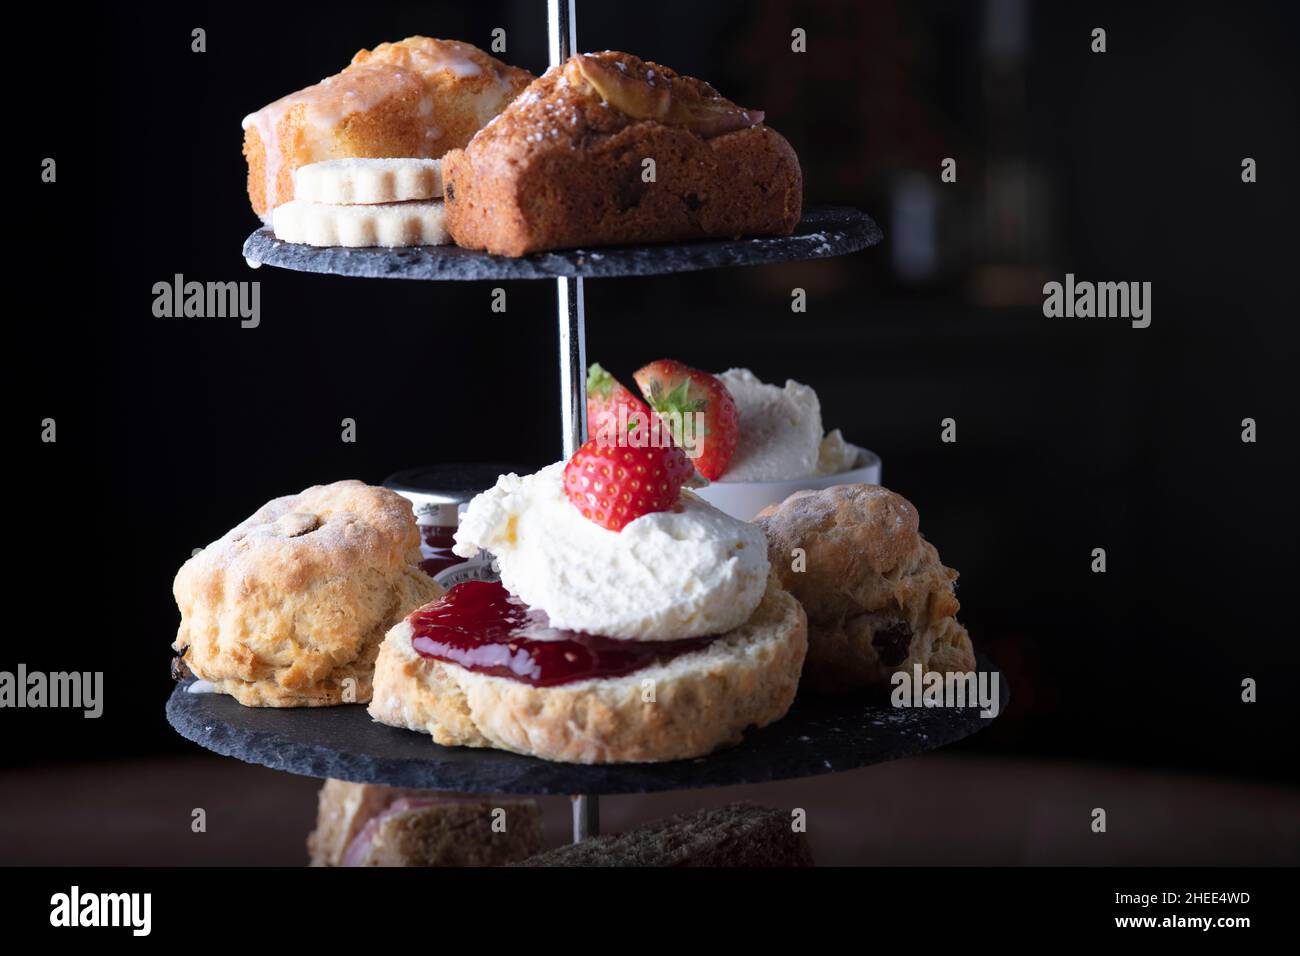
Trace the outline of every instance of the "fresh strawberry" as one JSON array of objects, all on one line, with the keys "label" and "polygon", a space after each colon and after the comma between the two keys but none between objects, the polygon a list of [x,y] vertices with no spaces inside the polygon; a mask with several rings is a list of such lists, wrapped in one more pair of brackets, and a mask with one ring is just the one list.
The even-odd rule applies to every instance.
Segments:
[{"label": "fresh strawberry", "polygon": [[649,409],[642,400],[620,383],[596,362],[589,367],[586,389],[587,421],[588,435],[606,445],[624,445],[627,432],[639,426],[648,428],[651,422]]},{"label": "fresh strawberry", "polygon": [[[735,402],[723,383],[711,374],[691,368],[678,361],[665,359],[647,364],[633,376],[650,406],[668,426],[677,445],[685,449],[699,473],[710,480],[717,480],[725,471],[737,447],[739,427]],[[694,413],[703,413],[703,428],[696,427]]]},{"label": "fresh strawberry", "polygon": [[566,465],[563,474],[564,492],[586,518],[612,531],[619,531],[631,521],[645,514],[670,510],[676,503],[682,486],[693,472],[692,466],[682,449],[674,447],[618,447],[603,444],[592,438],[577,450]]}]

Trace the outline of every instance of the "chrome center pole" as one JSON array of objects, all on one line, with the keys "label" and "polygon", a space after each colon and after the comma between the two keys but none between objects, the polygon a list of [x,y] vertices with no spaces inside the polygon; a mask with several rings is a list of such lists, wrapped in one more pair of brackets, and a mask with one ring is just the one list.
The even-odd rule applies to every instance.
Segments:
[{"label": "chrome center pole", "polygon": [[582,278],[561,277],[556,280],[563,456],[567,460],[586,440],[585,378],[586,374],[584,295]]},{"label": "chrome center pole", "polygon": [[[585,392],[586,365],[585,348],[585,322],[582,277],[556,279],[563,448],[564,459],[568,459],[586,440]],[[576,16],[574,0],[547,0],[549,53],[550,66],[555,67],[565,62],[576,48]]]},{"label": "chrome center pole", "polygon": [[549,65],[553,67],[562,63],[570,57],[576,49],[576,16],[574,0],[547,0],[548,18]]},{"label": "chrome center pole", "polygon": [[[566,461],[586,440],[585,380],[586,376],[585,321],[582,277],[556,279],[563,454]],[[575,0],[547,0],[549,53],[549,65],[554,67],[564,63],[577,48]],[[580,794],[572,797],[573,843],[599,835],[599,804],[597,795]]]}]

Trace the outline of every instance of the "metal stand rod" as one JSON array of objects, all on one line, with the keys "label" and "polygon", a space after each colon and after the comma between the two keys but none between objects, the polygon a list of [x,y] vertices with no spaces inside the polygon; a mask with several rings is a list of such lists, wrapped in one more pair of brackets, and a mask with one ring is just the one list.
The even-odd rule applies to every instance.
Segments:
[{"label": "metal stand rod", "polygon": [[596,795],[578,795],[571,797],[573,816],[573,843],[578,843],[590,837],[598,836],[600,831],[599,816],[599,801]]},{"label": "metal stand rod", "polygon": [[[585,319],[582,277],[556,279],[559,338],[559,358],[563,447],[564,459],[568,459],[586,440],[586,392]],[[557,66],[567,60],[576,49],[576,14],[574,0],[547,0],[549,53],[550,66]],[[577,843],[589,837],[599,835],[599,803],[596,795],[576,795],[571,797],[573,810],[573,842]]]},{"label": "metal stand rod", "polygon": [[556,66],[568,59],[576,49],[576,13],[574,0],[547,0],[549,53],[549,66]]},{"label": "metal stand rod", "polygon": [[566,461],[585,442],[587,429],[585,383],[586,377],[585,322],[582,278],[565,278],[556,279],[559,347],[560,391],[563,444],[563,454]]}]

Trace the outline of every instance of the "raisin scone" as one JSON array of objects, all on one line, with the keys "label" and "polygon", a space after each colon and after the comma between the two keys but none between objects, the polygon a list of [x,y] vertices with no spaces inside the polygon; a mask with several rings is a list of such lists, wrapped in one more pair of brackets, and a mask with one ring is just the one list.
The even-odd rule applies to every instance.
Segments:
[{"label": "raisin scone", "polygon": [[574,56],[536,81],[462,149],[449,152],[443,166],[449,230],[458,245],[513,257],[548,249],[632,243],[790,234],[799,221],[802,207],[802,175],[796,154],[784,137],[763,123],[764,113],[739,107],[704,82],[626,53],[607,51]]},{"label": "raisin scone", "polygon": [[[818,491],[798,491],[779,504],[766,507],[755,519],[768,538],[770,562],[782,585],[800,600],[809,618],[809,648],[802,681],[813,690],[834,692],[873,686],[888,687],[893,672],[910,671],[918,662],[925,671],[964,672],[975,669],[974,652],[966,630],[954,617],[960,606],[953,588],[958,573],[942,564],[936,549],[919,534],[919,516],[914,506],[900,495],[878,485],[845,484]],[[796,561],[795,549],[802,549],[803,561]]]},{"label": "raisin scone", "polygon": [[410,502],[393,491],[350,480],[306,489],[299,494],[275,499],[183,564],[172,587],[182,617],[174,646],[191,673],[248,706],[295,707],[368,702],[375,661],[385,632],[411,610],[442,595],[442,588],[420,570],[419,534]]},{"label": "raisin scone", "polygon": [[248,164],[248,196],[255,212],[269,223],[272,209],[294,198],[294,172],[301,166],[326,160],[395,157],[438,158],[451,149],[464,146],[481,127],[500,112],[534,78],[526,71],[507,65],[468,43],[417,36],[359,51],[346,68],[316,84],[281,98],[244,118],[244,154]]}]

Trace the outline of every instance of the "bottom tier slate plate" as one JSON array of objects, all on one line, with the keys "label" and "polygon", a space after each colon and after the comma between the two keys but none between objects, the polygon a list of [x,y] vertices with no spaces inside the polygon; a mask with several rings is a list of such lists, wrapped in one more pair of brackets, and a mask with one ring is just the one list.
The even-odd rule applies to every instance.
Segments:
[{"label": "bottom tier slate plate", "polygon": [[[665,763],[586,766],[550,762],[496,750],[438,747],[425,735],[374,723],[361,705],[326,708],[280,709],[245,708],[226,695],[188,693],[185,685],[175,688],[166,706],[167,719],[182,736],[220,754],[296,774],[446,791],[521,794],[614,794],[737,785],[824,774],[919,754],[965,738],[991,723],[974,709],[895,709],[879,695],[801,696],[784,719],[763,729],[748,731],[742,744],[706,757]],[[1009,701],[1009,687],[999,676],[1000,714]],[[981,672],[996,671],[991,662],[981,656],[978,667]]]}]

